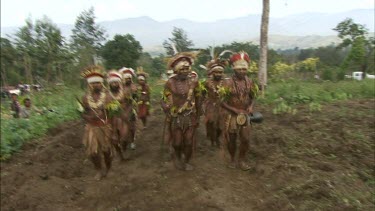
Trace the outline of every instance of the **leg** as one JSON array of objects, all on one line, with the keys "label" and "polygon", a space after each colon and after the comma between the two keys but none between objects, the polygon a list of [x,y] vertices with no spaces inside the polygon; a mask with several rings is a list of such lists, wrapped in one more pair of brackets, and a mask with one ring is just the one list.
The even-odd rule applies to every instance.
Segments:
[{"label": "leg", "polygon": [[121,153],[121,161],[125,161],[125,159],[123,155],[126,151],[128,143],[129,135],[129,125],[127,123],[123,123],[122,127],[121,128],[119,138],[120,136],[120,142],[119,140],[120,146],[119,146]]},{"label": "leg", "polygon": [[135,122],[131,122],[130,131],[130,148],[133,150],[135,150],[136,146],[134,142],[135,142],[135,137],[136,129],[136,125],[135,127],[136,122],[134,121]]},{"label": "leg", "polygon": [[194,132],[195,127],[191,127],[187,129],[183,135],[184,135],[183,144],[184,148],[185,162],[185,170],[193,170],[193,167],[189,162],[191,158],[193,150]]},{"label": "leg", "polygon": [[104,158],[105,163],[106,167],[105,171],[103,173],[103,177],[105,177],[110,169],[111,168],[112,160],[112,156],[110,151],[106,151],[108,152],[103,152]]},{"label": "leg", "polygon": [[221,130],[217,125],[216,130],[216,140],[215,138],[216,145],[219,149],[220,147],[220,142]]},{"label": "leg", "polygon": [[211,139],[211,133],[212,129],[211,131],[211,125],[209,121],[206,121],[206,125],[205,123],[206,129],[206,137],[209,139]]},{"label": "leg", "polygon": [[141,119],[143,126],[144,130],[146,127],[147,121],[147,117],[142,117]]},{"label": "leg", "polygon": [[215,135],[213,122],[208,121],[206,125],[207,133],[207,138],[208,136],[211,142],[211,146],[214,146],[214,143]]},{"label": "leg", "polygon": [[172,147],[173,145],[175,155],[174,158],[175,167],[178,169],[183,170],[184,168],[183,164],[181,160],[182,154],[182,140],[183,136],[182,131],[181,129],[174,129],[172,132],[172,139],[173,137],[172,143]]},{"label": "leg", "polygon": [[236,146],[237,148],[236,143],[237,134],[235,133],[229,133],[228,150],[230,154],[231,158],[231,160],[229,166],[231,168],[235,168],[236,165],[235,162]]},{"label": "leg", "polygon": [[249,142],[250,126],[248,126],[240,129],[240,142],[239,157],[238,162],[239,160],[239,167],[243,170],[248,170],[251,168],[249,164],[247,164],[246,159],[246,155],[249,150]]},{"label": "leg", "polygon": [[101,158],[100,154],[96,153],[90,155],[90,159],[94,165],[95,169],[96,169],[97,173],[95,176],[96,181],[97,180],[100,180],[102,177],[102,172],[101,174],[102,167]]},{"label": "leg", "polygon": [[120,161],[123,161],[124,159],[121,147],[121,131],[118,131],[117,134],[116,140],[113,144],[114,147],[120,159]]}]

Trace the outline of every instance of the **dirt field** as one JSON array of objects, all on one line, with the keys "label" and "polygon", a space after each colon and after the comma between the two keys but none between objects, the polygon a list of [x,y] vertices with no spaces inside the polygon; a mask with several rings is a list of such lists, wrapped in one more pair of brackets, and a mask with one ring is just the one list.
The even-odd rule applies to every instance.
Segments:
[{"label": "dirt field", "polygon": [[256,107],[266,118],[262,124],[254,125],[251,142],[251,149],[248,159],[254,168],[250,171],[244,172],[240,170],[227,168],[220,150],[211,147],[206,137],[202,123],[197,134],[198,146],[192,161],[196,169],[190,172],[175,170],[166,151],[160,148],[164,117],[161,111],[156,110],[149,121],[149,125],[138,137],[136,150],[130,152],[130,160],[121,164],[116,158],[112,170],[103,181],[94,181],[94,169],[90,161],[86,159],[81,140],[84,125],[82,121],[69,123],[51,131],[49,136],[25,145],[22,151],[1,165],[1,210],[183,210],[373,210],[375,206],[374,197],[375,137],[374,100],[358,100],[331,104],[323,106],[324,112],[311,114],[307,107],[299,107],[296,115],[272,116],[272,108]]}]

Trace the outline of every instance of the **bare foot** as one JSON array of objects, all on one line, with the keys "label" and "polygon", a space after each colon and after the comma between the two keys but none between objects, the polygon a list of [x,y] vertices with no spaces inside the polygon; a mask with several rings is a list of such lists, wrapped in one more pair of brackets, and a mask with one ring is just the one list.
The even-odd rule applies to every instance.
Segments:
[{"label": "bare foot", "polygon": [[186,171],[190,171],[194,170],[194,166],[188,163],[185,163],[185,169]]},{"label": "bare foot", "polygon": [[244,162],[240,162],[239,164],[239,168],[244,171],[247,171],[251,169],[251,166],[248,164]]},{"label": "bare foot", "polygon": [[228,164],[228,168],[235,169],[236,167],[236,163],[233,161],[232,161]]},{"label": "bare foot", "polygon": [[176,168],[177,169],[182,170],[186,169],[184,167],[184,165],[180,159],[174,159],[174,164]]},{"label": "bare foot", "polygon": [[94,178],[94,179],[98,181],[102,179],[103,177],[103,176],[101,171],[98,171]]}]

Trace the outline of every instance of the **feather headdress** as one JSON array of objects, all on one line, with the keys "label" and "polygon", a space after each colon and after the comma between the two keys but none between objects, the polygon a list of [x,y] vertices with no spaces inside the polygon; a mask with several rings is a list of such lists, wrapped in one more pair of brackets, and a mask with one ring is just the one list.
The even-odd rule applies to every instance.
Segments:
[{"label": "feather headdress", "polygon": [[201,65],[201,67],[203,66],[208,72],[209,75],[215,67],[220,67],[224,69],[228,64],[228,59],[223,58],[223,57],[226,53],[230,53],[233,54],[233,52],[229,50],[225,50],[223,51],[218,55],[216,54],[215,56],[214,51],[214,47],[211,47],[210,52],[211,60],[207,62],[205,66]]},{"label": "feather headdress", "polygon": [[240,51],[240,52],[232,54],[231,58],[230,59],[230,63],[233,67],[234,68],[248,68],[250,63],[250,58],[248,54],[244,51]]},{"label": "feather headdress", "polygon": [[138,67],[137,68],[137,73],[136,71],[137,76],[142,76],[146,78],[148,77],[148,73],[145,72],[142,66]]},{"label": "feather headdress", "polygon": [[184,58],[188,60],[191,65],[194,64],[194,61],[199,53],[201,52],[199,51],[182,52],[178,52],[178,51],[176,47],[175,43],[172,43],[171,46],[173,50],[174,55],[172,57],[166,58],[167,60],[167,65],[168,69],[173,69],[177,62]]},{"label": "feather headdress", "polygon": [[104,80],[104,68],[101,66],[97,65],[93,65],[85,68],[84,69],[81,73],[80,75],[87,80],[88,83],[101,82],[105,81]]}]

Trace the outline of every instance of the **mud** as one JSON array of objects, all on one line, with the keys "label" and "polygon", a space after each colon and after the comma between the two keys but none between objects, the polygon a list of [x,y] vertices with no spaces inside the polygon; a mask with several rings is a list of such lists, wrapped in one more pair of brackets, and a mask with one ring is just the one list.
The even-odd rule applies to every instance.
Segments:
[{"label": "mud", "polygon": [[262,124],[253,125],[251,148],[248,159],[253,169],[247,172],[226,168],[226,161],[221,150],[211,146],[205,135],[205,130],[202,123],[197,133],[198,145],[192,160],[195,170],[188,172],[179,171],[174,168],[167,152],[167,147],[161,144],[164,116],[160,110],[156,110],[150,118],[148,127],[141,132],[137,139],[137,149],[129,152],[129,161],[121,162],[115,158],[112,170],[106,178],[100,181],[94,181],[94,169],[90,161],[86,159],[81,141],[84,125],[82,121],[70,122],[51,131],[48,136],[26,144],[23,149],[9,160],[1,163],[1,210],[206,210],[370,210],[374,209],[374,171],[375,127],[374,114],[375,100],[357,100],[324,105],[321,112],[310,113],[308,107],[300,106],[296,115],[273,115],[270,107],[258,106],[257,110],[261,111],[266,119]]}]

